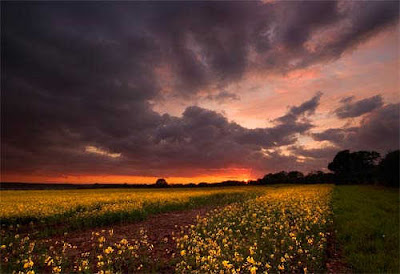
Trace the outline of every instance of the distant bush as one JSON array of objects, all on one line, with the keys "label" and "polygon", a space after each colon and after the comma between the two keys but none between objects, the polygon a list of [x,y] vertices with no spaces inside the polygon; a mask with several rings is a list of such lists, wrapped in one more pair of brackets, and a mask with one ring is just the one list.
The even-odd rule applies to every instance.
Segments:
[{"label": "distant bush", "polygon": [[162,178],[159,179],[158,178],[155,184],[156,187],[168,187],[168,184],[166,180]]}]

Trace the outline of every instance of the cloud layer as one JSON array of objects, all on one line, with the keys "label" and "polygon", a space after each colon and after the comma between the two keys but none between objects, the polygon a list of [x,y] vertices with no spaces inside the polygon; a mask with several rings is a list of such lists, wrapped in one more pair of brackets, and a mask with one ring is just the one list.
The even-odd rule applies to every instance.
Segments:
[{"label": "cloud layer", "polygon": [[386,152],[394,149],[399,148],[400,132],[399,133],[400,117],[400,104],[388,104],[377,109],[362,119],[360,125],[355,127],[337,128],[332,128],[319,133],[312,134],[313,138],[318,141],[328,141],[340,148],[350,148],[354,150],[369,150],[374,149],[382,152]]},{"label": "cloud layer", "polygon": [[[273,120],[270,127],[251,129],[237,124],[220,113],[195,106],[187,107],[180,117],[155,112],[152,107],[160,100],[174,96],[181,98],[205,98],[212,101],[238,100],[241,96],[224,91],[225,86],[240,80],[246,74],[253,73],[280,74],[317,64],[335,60],[381,30],[398,22],[398,1],[373,2],[308,1],[271,3],[251,2],[157,2],[36,3],[2,2],[2,65],[1,114],[2,174],[105,174],[156,176],[193,176],[225,168],[252,168],[256,173],[296,167],[306,170],[311,166],[298,166],[297,154],[281,154],[285,146],[295,145],[300,135],[309,135],[314,128],[312,117],[318,107],[322,94],[317,93],[298,106],[291,106],[285,114]],[[359,128],[332,129],[312,135],[316,141],[329,141],[338,147],[361,147],[376,144],[382,135],[394,139],[398,120],[398,105],[384,105],[380,95],[355,102],[348,98],[334,113],[341,119],[366,115]],[[392,139],[375,146],[382,149],[396,148],[398,144]]]},{"label": "cloud layer", "polygon": [[372,97],[353,102],[354,97],[348,97],[341,100],[342,105],[338,108],[335,110],[335,114],[341,119],[358,117],[362,115],[370,112],[377,108],[382,107],[383,103],[383,98],[379,95],[377,95]]}]

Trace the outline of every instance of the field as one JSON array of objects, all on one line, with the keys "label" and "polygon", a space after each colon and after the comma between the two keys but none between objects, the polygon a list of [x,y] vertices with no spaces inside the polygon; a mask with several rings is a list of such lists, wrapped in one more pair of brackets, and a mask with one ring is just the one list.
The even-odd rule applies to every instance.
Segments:
[{"label": "field", "polygon": [[[398,236],[399,228],[398,209],[399,203],[398,192],[381,188],[352,186],[316,185],[278,185],[262,187],[236,187],[189,189],[118,189],[84,190],[2,191],[0,202],[1,232],[1,273],[34,273],[68,272],[91,273],[258,273],[307,273],[338,272],[339,268],[331,268],[339,259],[341,266],[340,271],[365,272],[398,272]],[[332,245],[340,251],[338,256],[332,258]]]},{"label": "field", "polygon": [[122,189],[76,190],[3,191],[1,195],[0,208],[0,217],[3,224],[27,224],[31,222],[37,224],[56,225],[62,223],[67,226],[66,229],[71,229],[122,222],[143,220],[147,215],[175,210],[188,209],[209,204],[222,204],[255,197],[261,193],[257,188],[248,191],[242,188],[208,188],[206,189],[194,189],[189,191],[185,189]]}]

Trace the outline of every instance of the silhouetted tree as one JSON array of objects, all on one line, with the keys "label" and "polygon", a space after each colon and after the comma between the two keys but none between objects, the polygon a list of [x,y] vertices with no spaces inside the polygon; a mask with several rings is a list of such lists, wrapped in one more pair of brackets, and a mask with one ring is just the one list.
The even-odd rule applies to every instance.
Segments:
[{"label": "silhouetted tree", "polygon": [[284,183],[288,183],[287,172],[283,171],[276,173],[270,173],[264,176],[262,180],[263,183],[261,184],[269,184]]},{"label": "silhouetted tree", "polygon": [[311,172],[305,176],[301,172],[297,171],[292,171],[288,172],[282,171],[277,173],[270,173],[264,176],[263,178],[256,181],[252,181],[248,184],[255,185],[281,184],[285,183],[294,184],[312,183],[311,184],[319,183],[317,184],[326,183],[333,183],[335,182],[333,173],[325,173],[321,171],[315,171]]},{"label": "silhouetted tree", "polygon": [[332,183],[335,181],[334,177],[332,173],[325,173],[321,171],[313,171],[309,173],[304,177],[304,183],[315,184],[328,183]]},{"label": "silhouetted tree", "polygon": [[159,179],[157,179],[156,184],[155,182],[156,187],[167,187],[168,185],[167,181],[165,179],[161,178]]},{"label": "silhouetted tree", "polygon": [[350,152],[349,150],[345,150],[337,153],[333,160],[333,161],[328,164],[328,169],[332,171],[336,174],[340,176],[344,176],[349,174],[351,171],[351,167],[350,169],[351,163],[351,159]]},{"label": "silhouetted tree", "polygon": [[399,187],[400,183],[399,173],[400,171],[400,150],[396,150],[396,151],[389,152],[382,160],[379,165],[379,172],[380,178],[383,182],[385,184],[389,186],[394,186]]},{"label": "silhouetted tree", "polygon": [[304,178],[304,177],[303,173],[302,173],[298,171],[289,171],[291,172],[287,173],[287,179],[289,183],[302,183]]},{"label": "silhouetted tree", "polygon": [[349,183],[368,183],[373,182],[376,178],[376,171],[377,163],[380,157],[380,154],[374,151],[359,151],[351,153],[348,149],[337,153],[332,162],[328,164],[328,169],[334,172],[338,180],[342,182]]}]

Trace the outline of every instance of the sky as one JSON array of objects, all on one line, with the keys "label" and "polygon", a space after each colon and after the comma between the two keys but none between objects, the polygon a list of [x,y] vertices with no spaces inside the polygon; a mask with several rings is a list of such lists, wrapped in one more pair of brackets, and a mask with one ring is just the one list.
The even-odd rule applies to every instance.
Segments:
[{"label": "sky", "polygon": [[399,62],[399,1],[310,1],[182,2],[9,2],[1,1],[1,181],[93,183],[152,183],[161,176],[171,183],[257,179],[270,172],[297,170],[307,173],[316,170],[327,171],[327,165],[339,150],[374,150],[383,154],[399,148],[400,101]]}]

